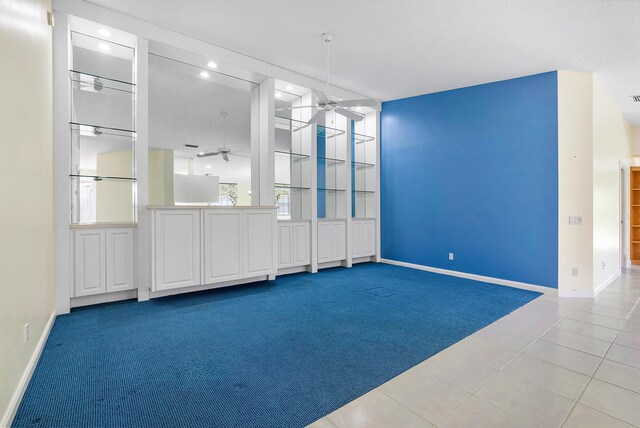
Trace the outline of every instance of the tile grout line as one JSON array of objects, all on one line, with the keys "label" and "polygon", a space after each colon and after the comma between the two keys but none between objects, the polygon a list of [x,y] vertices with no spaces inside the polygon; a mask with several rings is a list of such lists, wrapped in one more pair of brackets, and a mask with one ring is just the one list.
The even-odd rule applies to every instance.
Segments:
[{"label": "tile grout line", "polygon": [[[626,317],[623,321],[623,323],[618,330],[612,341],[607,348],[607,350],[604,355],[599,362],[596,368],[574,403],[569,411],[561,423],[560,427],[564,426],[569,417],[573,412],[576,406],[580,401],[586,390],[593,380],[595,375],[605,359],[610,349],[613,345],[620,332],[631,314],[636,308],[640,302],[640,298],[638,298]],[[615,419],[619,419],[604,412],[600,412]],[[585,405],[586,407],[591,408],[591,407]],[[598,411],[600,410],[594,409],[592,409]]]},{"label": "tile grout line", "polygon": [[[468,397],[450,411],[443,416],[439,421],[440,422],[446,418],[450,414],[463,404],[468,401],[470,397],[474,397],[514,417],[518,419],[522,419],[520,416],[516,415],[489,402],[476,395],[478,391],[492,380],[499,374],[512,362],[521,355],[534,344],[538,341],[547,333],[566,317],[566,315],[561,318],[554,324],[546,330],[539,336],[530,344],[522,350],[518,352],[513,350],[511,350],[518,353],[504,365],[493,375],[480,385],[472,392],[471,392],[469,397]],[[485,365],[473,360],[468,359],[478,364]],[[532,300],[529,304],[535,302],[537,299]],[[524,381],[522,382],[532,385],[528,382]],[[491,344],[495,346],[500,346],[495,344]],[[526,305],[522,307],[522,308],[526,308]],[[513,314],[512,312],[506,316]],[[502,319],[507,318],[506,317],[500,318]],[[470,334],[467,338],[472,336]],[[449,382],[445,379],[441,379],[443,380]],[[572,311],[575,307],[571,308]],[[541,387],[539,388],[547,390]]]}]

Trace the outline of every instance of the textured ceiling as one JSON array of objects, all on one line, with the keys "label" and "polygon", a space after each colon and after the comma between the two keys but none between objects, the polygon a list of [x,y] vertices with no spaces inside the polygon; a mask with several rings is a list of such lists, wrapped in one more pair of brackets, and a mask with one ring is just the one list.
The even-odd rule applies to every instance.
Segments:
[{"label": "textured ceiling", "polygon": [[327,30],[335,34],[331,47],[331,81],[339,86],[381,100],[395,99],[559,69],[595,72],[632,124],[640,126],[640,104],[633,104],[628,96],[640,93],[640,0],[269,0],[92,0],[91,2],[321,80],[325,77],[325,47],[319,35]]}]

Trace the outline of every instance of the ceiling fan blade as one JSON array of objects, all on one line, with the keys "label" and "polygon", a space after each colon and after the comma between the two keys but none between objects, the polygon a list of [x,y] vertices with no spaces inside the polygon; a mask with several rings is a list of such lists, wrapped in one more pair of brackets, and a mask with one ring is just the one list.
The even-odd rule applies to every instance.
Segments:
[{"label": "ceiling fan blade", "polygon": [[197,157],[201,158],[203,157],[207,157],[214,156],[220,154],[217,150],[216,152],[212,152],[200,153],[197,154]]},{"label": "ceiling fan blade", "polygon": [[293,107],[289,107],[279,108],[275,110],[277,111],[283,111],[296,109],[305,108],[314,108],[317,106],[297,106]]},{"label": "ceiling fan blade", "polygon": [[319,90],[315,89],[312,89],[313,92],[318,98],[319,103],[323,103],[321,104],[328,103],[329,101],[328,96],[323,92]]},{"label": "ceiling fan blade", "polygon": [[376,107],[377,105],[377,101],[372,99],[356,99],[354,100],[346,100],[338,101],[338,105],[342,107]]},{"label": "ceiling fan blade", "polygon": [[361,121],[364,117],[361,115],[346,109],[342,107],[338,107],[334,109],[337,113],[342,115],[354,121]]},{"label": "ceiling fan blade", "polygon": [[325,110],[323,109],[315,113],[307,123],[308,124],[314,123],[319,121],[324,113],[325,113]]},{"label": "ceiling fan blade", "polygon": [[227,153],[223,153],[222,156],[224,160],[228,162],[229,161],[229,157],[228,157]]}]

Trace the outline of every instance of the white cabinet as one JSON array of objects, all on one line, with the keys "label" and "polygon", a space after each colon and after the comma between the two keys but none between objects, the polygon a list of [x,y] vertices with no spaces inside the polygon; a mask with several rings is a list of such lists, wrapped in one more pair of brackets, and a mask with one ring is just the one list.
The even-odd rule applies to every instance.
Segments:
[{"label": "white cabinet", "polygon": [[200,210],[175,210],[156,210],[153,220],[153,255],[152,259],[153,287],[154,291],[198,285],[201,283],[200,260],[201,233],[200,222]]},{"label": "white cabinet", "polygon": [[242,267],[243,253],[241,248],[242,240],[241,229],[242,225],[241,212],[234,212],[214,210],[206,210],[204,216],[204,259],[204,283],[213,283],[226,280],[238,279],[242,277]]},{"label": "white cabinet", "polygon": [[75,296],[77,297],[103,293],[106,291],[105,260],[105,229],[74,230],[74,282]]},{"label": "white cabinet", "polygon": [[276,209],[268,207],[247,207],[241,208],[214,207],[206,208],[154,209],[152,230],[153,242],[153,291],[157,291],[250,278],[275,274],[277,261],[276,246]]},{"label": "white cabinet", "polygon": [[310,222],[278,222],[278,268],[285,268],[297,266],[304,266],[310,264]]},{"label": "white cabinet", "polygon": [[352,257],[355,258],[366,257],[375,255],[375,220],[371,219],[365,220],[352,220],[352,242],[351,246],[352,250]]},{"label": "white cabinet", "polygon": [[344,260],[346,257],[346,226],[345,221],[318,221],[318,263],[323,263],[327,262]]},{"label": "white cabinet", "polygon": [[277,259],[276,256],[276,215],[275,210],[269,210],[265,211],[257,210],[250,210],[243,213],[244,217],[244,246],[246,258],[245,259],[245,275],[249,277],[274,274],[276,270]]},{"label": "white cabinet", "polygon": [[134,231],[130,228],[101,228],[97,229],[78,229],[74,231],[73,251],[74,255],[74,296],[78,297],[117,291],[129,290],[134,288]]},{"label": "white cabinet", "polygon": [[209,284],[232,280],[274,274],[276,267],[276,240],[275,236],[276,214],[274,209],[242,208],[235,209],[227,208],[203,210],[204,224],[204,283]]},{"label": "white cabinet", "polygon": [[122,228],[124,229],[106,229],[106,288],[107,292],[127,290],[134,288],[134,241],[132,229]]}]

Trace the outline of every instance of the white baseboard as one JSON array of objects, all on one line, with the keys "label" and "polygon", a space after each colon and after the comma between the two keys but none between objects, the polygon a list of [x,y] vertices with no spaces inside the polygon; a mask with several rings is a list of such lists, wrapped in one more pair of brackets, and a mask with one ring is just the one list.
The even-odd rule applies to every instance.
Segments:
[{"label": "white baseboard", "polygon": [[421,265],[410,263],[386,259],[382,258],[380,262],[389,264],[411,268],[445,275],[452,276],[500,285],[543,293],[549,295],[558,295],[558,289],[536,285],[514,281],[466,273]]},{"label": "white baseboard", "polygon": [[619,269],[616,273],[606,280],[600,285],[593,290],[565,290],[563,289],[559,290],[559,297],[564,297],[587,298],[594,298],[607,287],[612,283],[621,275],[621,271]]},{"label": "white baseboard", "polygon": [[9,427],[12,423],[30,380],[39,360],[55,320],[56,316],[56,312],[54,309],[47,323],[35,349],[23,373],[19,383],[15,390],[7,408],[0,422],[0,427]]},{"label": "white baseboard", "polygon": [[296,273],[307,272],[308,266],[309,265],[304,265],[302,266],[296,266],[292,267],[280,268],[277,273],[277,276],[292,274]]},{"label": "white baseboard", "polygon": [[72,297],[70,305],[71,308],[86,306],[125,300],[136,299],[138,290],[136,289],[92,295],[88,296]]},{"label": "white baseboard", "polygon": [[222,282],[218,283],[187,287],[156,291],[150,291],[150,299],[175,295],[207,290],[251,283],[270,280],[268,274],[256,277]]}]

